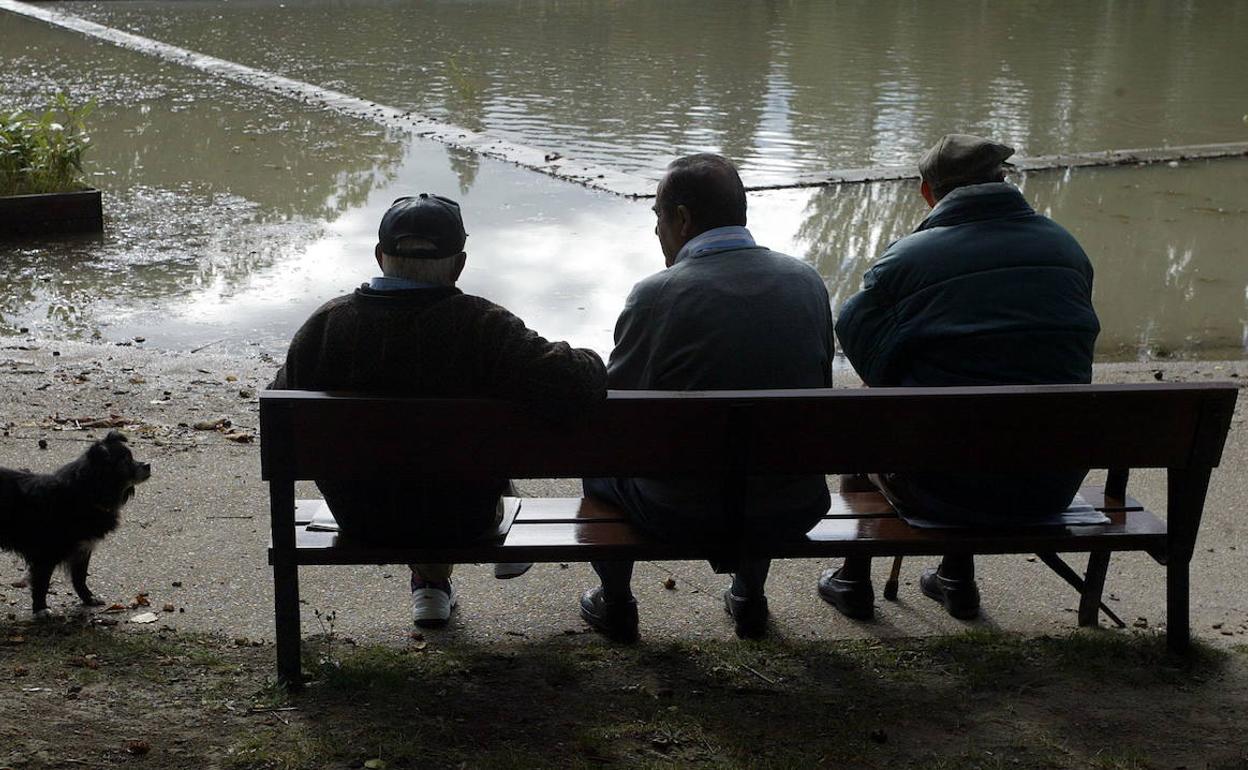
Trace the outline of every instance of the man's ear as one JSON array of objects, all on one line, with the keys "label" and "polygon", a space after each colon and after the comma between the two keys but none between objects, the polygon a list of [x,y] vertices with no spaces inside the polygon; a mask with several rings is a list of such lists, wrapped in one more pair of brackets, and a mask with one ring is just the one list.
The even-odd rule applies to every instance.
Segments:
[{"label": "man's ear", "polygon": [[452,282],[458,281],[459,278],[466,265],[466,252],[460,252],[457,256],[452,275]]},{"label": "man's ear", "polygon": [[920,186],[920,193],[929,206],[930,207],[934,208],[937,202],[929,184],[926,180],[922,180]]},{"label": "man's ear", "polygon": [[383,258],[382,260],[383,253],[380,242],[375,246],[375,258],[378,266],[380,269],[383,265]]},{"label": "man's ear", "polygon": [[687,206],[679,204],[675,207],[674,216],[676,217],[678,225],[678,231],[682,240],[686,242],[694,237],[695,224],[691,213]]}]

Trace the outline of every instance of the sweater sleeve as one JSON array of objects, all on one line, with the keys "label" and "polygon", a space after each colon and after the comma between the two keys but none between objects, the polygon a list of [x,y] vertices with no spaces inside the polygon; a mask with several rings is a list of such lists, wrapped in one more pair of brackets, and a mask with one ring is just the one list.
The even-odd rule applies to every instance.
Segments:
[{"label": "sweater sleeve", "polygon": [[490,352],[485,362],[491,373],[485,380],[495,384],[496,396],[554,407],[583,405],[604,399],[606,395],[606,369],[599,355],[591,350],[571,347],[568,343],[548,341],[529,328],[516,316],[499,306],[493,306],[487,314],[483,342]]}]

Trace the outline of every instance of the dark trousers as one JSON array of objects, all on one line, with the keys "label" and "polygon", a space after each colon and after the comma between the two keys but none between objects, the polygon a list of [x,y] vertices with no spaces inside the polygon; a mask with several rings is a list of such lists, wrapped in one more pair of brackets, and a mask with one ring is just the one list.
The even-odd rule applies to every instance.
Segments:
[{"label": "dark trousers", "polygon": [[[656,515],[628,478],[588,478],[583,480],[584,494],[611,504],[625,511],[631,523],[654,538],[675,541],[686,541],[705,537],[705,529]],[[632,598],[631,583],[634,561],[596,561],[591,563],[602,584],[604,596],[609,600],[627,600]],[[733,593],[743,598],[755,598],[764,596],[764,588],[770,565],[770,559],[738,560],[730,566],[733,573]],[[719,571],[728,565],[712,563],[712,567]]]}]

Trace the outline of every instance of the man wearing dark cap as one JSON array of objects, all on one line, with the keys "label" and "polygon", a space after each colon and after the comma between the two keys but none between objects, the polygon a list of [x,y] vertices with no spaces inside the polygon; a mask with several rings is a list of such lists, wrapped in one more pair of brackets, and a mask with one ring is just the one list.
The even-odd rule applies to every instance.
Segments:
[{"label": "man wearing dark cap", "polygon": [[[1094,343],[1100,328],[1092,303],[1093,268],[1072,234],[1034,211],[1015,187],[1005,182],[1005,166],[1014,149],[979,137],[949,133],[920,159],[920,194],[933,209],[912,234],[893,243],[863,278],[863,289],[843,304],[835,328],[846,356],[868,386],[952,386],[1090,383]],[[904,517],[914,526],[991,526],[1059,523],[1058,515],[1072,502],[1085,473],[1040,471],[1026,476],[974,474],[887,474],[870,477]],[[971,556],[950,556],[921,576],[920,589],[957,619],[977,617],[980,600]],[[869,558],[848,558],[839,570],[825,570],[817,585],[821,596],[850,618],[869,619],[874,610]],[[843,479],[842,489],[861,488],[866,478]]]},{"label": "man wearing dark cap", "polygon": [[[615,345],[608,367],[611,389],[711,390],[830,387],[833,344],[830,303],[823,280],[809,264],[757,245],[746,227],[746,194],[734,165],[720,155],[700,154],[674,160],[658,186],[655,203],[656,229],[667,268],[639,282],[633,289],[615,326]],[[655,537],[672,540],[703,540],[727,529],[725,492],[719,484],[683,479],[607,478],[585,480],[586,493],[622,507],[634,524]],[[756,539],[800,538],[828,511],[829,495],[823,475],[749,479],[742,530],[728,534]],[[638,630],[637,603],[631,591],[632,562],[594,562],[601,585],[585,592],[580,601],[581,616],[600,633],[620,641],[636,640]],[[763,635],[769,612],[764,590],[769,560],[744,561],[716,567],[735,573],[723,599],[740,637]]]},{"label": "man wearing dark cap", "polygon": [[[544,411],[574,409],[605,397],[606,368],[596,353],[543,339],[507,310],[486,300],[462,293],[455,285],[465,265],[465,233],[458,204],[439,195],[423,194],[396,200],[382,218],[375,257],[383,275],[320,307],[295,334],[274,386],[280,388],[366,392],[400,396],[459,397],[499,397],[539,403]],[[502,479],[484,483],[398,481],[391,483],[317,482],[344,535],[374,542],[444,543],[471,540],[489,532],[499,522],[499,500],[509,481]],[[452,564],[412,564],[413,619],[418,626],[445,624],[457,600],[450,580]],[[528,565],[497,565],[496,576],[511,577]]]}]

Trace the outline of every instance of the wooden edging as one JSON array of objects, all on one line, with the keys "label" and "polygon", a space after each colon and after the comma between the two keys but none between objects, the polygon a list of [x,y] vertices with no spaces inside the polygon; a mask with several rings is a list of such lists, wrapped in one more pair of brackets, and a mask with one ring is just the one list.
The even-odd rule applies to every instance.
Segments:
[{"label": "wooden edging", "polygon": [[96,188],[80,191],[0,197],[0,237],[102,232],[103,225],[101,192]]}]

